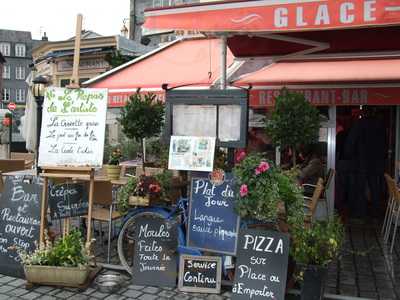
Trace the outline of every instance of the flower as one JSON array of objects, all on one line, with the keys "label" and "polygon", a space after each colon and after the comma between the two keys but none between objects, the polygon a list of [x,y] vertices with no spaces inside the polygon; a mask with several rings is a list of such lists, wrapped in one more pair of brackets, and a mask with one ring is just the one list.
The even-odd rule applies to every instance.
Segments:
[{"label": "flower", "polygon": [[150,184],[149,187],[150,192],[154,193],[158,193],[162,190],[161,189],[160,185],[156,184]]},{"label": "flower", "polygon": [[236,158],[236,162],[239,163],[246,157],[246,152],[244,150],[240,150],[237,155]]},{"label": "flower", "polygon": [[240,195],[241,197],[245,197],[248,193],[248,188],[246,184],[242,184],[240,188]]},{"label": "flower", "polygon": [[258,175],[265,172],[269,169],[270,169],[270,165],[266,162],[262,161],[256,169],[255,172],[256,175]]}]

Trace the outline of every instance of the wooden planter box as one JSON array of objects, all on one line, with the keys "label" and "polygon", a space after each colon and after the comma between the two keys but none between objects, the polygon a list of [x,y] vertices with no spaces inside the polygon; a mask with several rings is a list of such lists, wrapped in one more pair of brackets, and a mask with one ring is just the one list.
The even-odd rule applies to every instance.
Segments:
[{"label": "wooden planter box", "polygon": [[87,281],[90,271],[91,271],[89,266],[80,268],[78,267],[60,267],[48,266],[30,265],[28,266],[24,266],[25,275],[28,282],[32,284],[52,285],[67,286],[78,286],[83,284]]}]

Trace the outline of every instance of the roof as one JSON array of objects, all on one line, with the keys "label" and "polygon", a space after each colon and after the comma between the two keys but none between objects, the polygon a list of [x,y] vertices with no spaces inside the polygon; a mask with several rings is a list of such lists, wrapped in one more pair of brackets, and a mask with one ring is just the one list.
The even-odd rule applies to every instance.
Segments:
[{"label": "roof", "polygon": [[18,31],[14,30],[0,29],[0,41],[17,42],[24,42],[31,41],[32,39],[31,32],[25,31]]},{"label": "roof", "polygon": [[[81,35],[81,39],[87,39],[100,37],[103,36],[93,31],[87,30],[82,30]],[[67,40],[75,40],[75,36],[72,37]]]},{"label": "roof", "polygon": [[[174,41],[147,54],[109,71],[84,83],[84,85],[93,88],[124,89],[147,88],[160,88],[164,84],[168,84],[169,87],[173,87],[185,85],[208,86],[218,79],[220,74],[220,40],[216,39],[183,39]],[[233,63],[234,57],[228,49],[227,64],[229,66]]]},{"label": "roof", "polygon": [[359,59],[357,60],[339,60],[317,61],[304,61],[282,62],[275,63],[265,67],[260,70],[243,76],[234,82],[235,84],[244,85],[250,84],[253,85],[278,84],[311,83],[323,83],[364,82],[387,82],[400,81],[400,59]]}]

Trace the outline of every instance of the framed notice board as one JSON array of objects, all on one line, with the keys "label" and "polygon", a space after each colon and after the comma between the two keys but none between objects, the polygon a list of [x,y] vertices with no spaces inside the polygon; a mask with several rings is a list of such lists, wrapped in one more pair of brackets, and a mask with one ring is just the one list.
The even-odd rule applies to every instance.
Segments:
[{"label": "framed notice board", "polygon": [[227,90],[171,90],[166,92],[166,116],[165,137],[169,142],[170,136],[207,136],[216,138],[217,146],[233,148],[245,148],[247,141],[248,119],[248,91],[241,89],[231,89]]},{"label": "framed notice board", "polygon": [[221,257],[205,256],[201,256],[181,255],[180,259],[179,276],[179,282],[178,287],[180,291],[202,293],[220,293],[221,285],[221,272],[222,266],[221,261]]}]

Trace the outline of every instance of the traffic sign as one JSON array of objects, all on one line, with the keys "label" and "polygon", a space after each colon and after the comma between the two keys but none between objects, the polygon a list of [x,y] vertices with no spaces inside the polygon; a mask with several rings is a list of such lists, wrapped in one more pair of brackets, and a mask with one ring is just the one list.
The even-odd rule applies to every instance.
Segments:
[{"label": "traffic sign", "polygon": [[10,102],[7,106],[8,109],[12,111],[16,109],[16,104],[12,102]]}]

